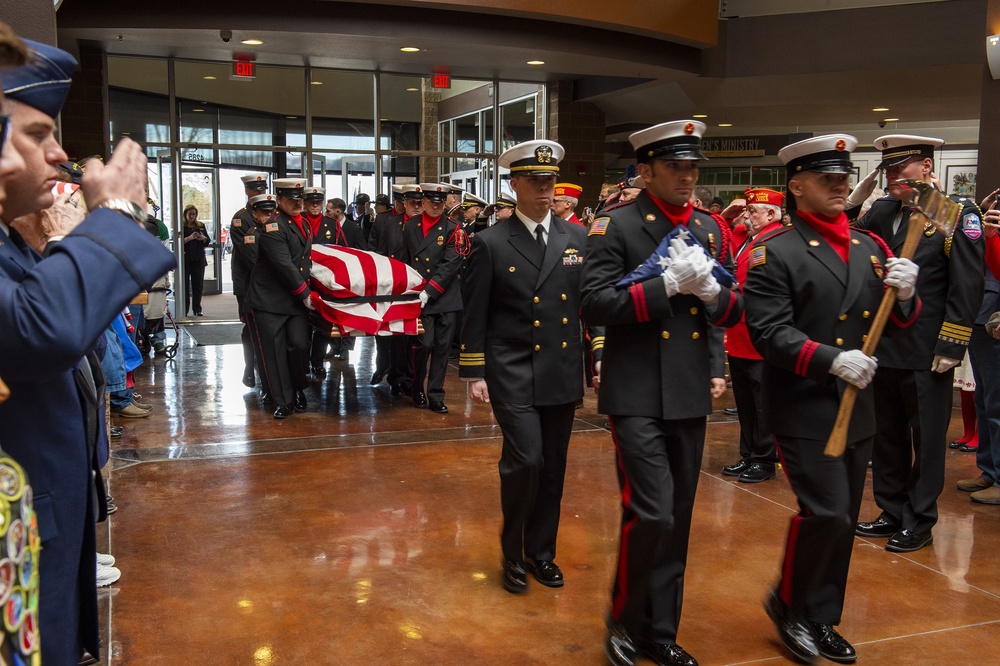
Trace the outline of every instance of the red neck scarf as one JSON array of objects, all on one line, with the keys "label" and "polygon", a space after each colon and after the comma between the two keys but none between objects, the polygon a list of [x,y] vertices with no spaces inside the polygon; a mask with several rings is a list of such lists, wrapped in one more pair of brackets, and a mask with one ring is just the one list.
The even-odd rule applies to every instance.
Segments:
[{"label": "red neck scarf", "polygon": [[308,238],[310,237],[304,226],[304,222],[302,214],[294,216],[289,216],[290,218],[298,227],[304,238]]},{"label": "red neck scarf", "polygon": [[801,218],[823,238],[837,253],[846,264],[847,264],[850,244],[850,228],[847,215],[843,211],[834,217],[830,217],[816,213],[809,213],[801,211],[796,211],[797,215]]},{"label": "red neck scarf", "polygon": [[439,216],[435,218],[429,218],[426,213],[422,213],[422,229],[424,237],[426,237],[430,231],[438,222],[442,216]]},{"label": "red neck scarf", "polygon": [[316,237],[319,232],[319,230],[323,216],[322,214],[314,216],[304,213],[303,215],[308,222],[311,230],[311,236]]},{"label": "red neck scarf", "polygon": [[667,217],[675,227],[680,224],[687,226],[693,211],[693,206],[689,204],[682,206],[677,206],[672,204],[653,195],[647,189],[646,193],[654,203]]}]

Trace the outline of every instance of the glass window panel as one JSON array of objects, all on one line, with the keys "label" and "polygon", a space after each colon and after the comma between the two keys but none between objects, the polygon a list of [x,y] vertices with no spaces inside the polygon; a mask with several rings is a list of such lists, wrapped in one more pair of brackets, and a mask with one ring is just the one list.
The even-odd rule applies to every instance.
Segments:
[{"label": "glass window panel", "polygon": [[314,69],[312,73],[309,90],[311,112],[313,116],[313,148],[347,150],[375,150],[374,113],[374,79],[372,73]]},{"label": "glass window panel", "polygon": [[507,102],[501,105],[501,117],[502,137],[501,152],[518,143],[535,139],[537,135],[536,130],[536,96],[529,97]]},{"label": "glass window panel", "polygon": [[730,182],[733,184],[750,185],[750,167],[735,167],[732,169],[733,175],[733,180]]},{"label": "glass window panel", "polygon": [[213,106],[198,102],[182,101],[179,105],[180,137],[181,143],[201,143],[210,144],[215,142],[215,129],[218,110]]},{"label": "glass window panel", "polygon": [[373,124],[369,122],[322,118],[314,118],[312,141],[314,150],[375,151]]},{"label": "glass window panel", "polygon": [[279,118],[289,115],[302,116],[305,112],[305,71],[301,69],[259,65],[255,68],[256,76],[252,79],[233,79],[232,74],[232,63],[221,63],[177,61],[175,65],[175,80],[176,94],[179,99],[191,100],[226,108],[260,112],[268,117]]},{"label": "glass window panel", "polygon": [[143,145],[154,143],[164,144],[170,142],[169,121],[169,98],[156,94],[135,92],[116,88],[109,88],[110,124],[110,135],[114,141],[123,136],[128,136]]},{"label": "glass window panel", "polygon": [[327,198],[341,197],[350,205],[358,193],[367,193],[372,200],[379,191],[375,177],[375,156],[344,153],[314,152],[312,156],[313,185],[325,187]]},{"label": "glass window panel", "polygon": [[219,110],[219,143],[232,144],[272,146],[279,144],[275,141],[279,121],[273,115],[224,107]]}]

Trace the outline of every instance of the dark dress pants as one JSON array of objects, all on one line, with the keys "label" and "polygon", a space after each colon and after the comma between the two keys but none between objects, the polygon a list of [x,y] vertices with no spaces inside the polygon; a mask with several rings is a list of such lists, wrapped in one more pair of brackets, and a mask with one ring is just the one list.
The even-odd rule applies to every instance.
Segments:
[{"label": "dark dress pants", "polygon": [[501,546],[504,559],[555,560],[556,543],[568,448],[575,412],[575,403],[552,406],[537,406],[525,404],[492,402],[495,418],[504,436],[499,468],[503,522],[501,534]]},{"label": "dark dress pants", "polygon": [[253,314],[246,305],[244,298],[237,296],[239,316],[240,320],[243,324],[241,331],[241,343],[243,348],[244,362],[244,376],[253,376],[255,367],[260,378],[263,390],[268,391],[264,379],[264,373],[262,369],[261,353],[256,328],[253,323]]},{"label": "dark dress pants", "polygon": [[308,317],[304,314],[287,315],[255,310],[254,317],[260,342],[267,384],[277,405],[293,405],[296,391],[304,389],[308,385],[307,372],[309,337]]},{"label": "dark dress pants", "polygon": [[403,335],[393,335],[389,340],[390,361],[389,366],[388,381],[391,387],[402,389],[404,393],[409,393],[413,382],[413,366],[412,353],[415,342],[415,336]]},{"label": "dark dress pants", "polygon": [[457,312],[431,314],[421,314],[421,321],[425,331],[416,338],[416,344],[413,349],[413,358],[414,376],[412,384],[412,391],[422,390],[425,377],[427,377],[427,397],[430,402],[444,402],[444,384],[449,357],[451,343],[456,328]]},{"label": "dark dress pants", "polygon": [[191,314],[193,308],[194,313],[202,313],[202,298],[204,287],[204,277],[207,267],[205,263],[201,263],[185,264],[185,274],[187,281],[186,306],[186,314]]},{"label": "dark dress pants", "polygon": [[984,476],[995,485],[1000,485],[1000,341],[990,336],[983,325],[978,324],[973,327],[970,345],[970,357],[976,385],[974,399],[978,423],[979,446],[976,453],[976,464]]},{"label": "dark dress pants", "polygon": [[800,513],[793,517],[789,529],[778,591],[781,598],[798,617],[803,617],[813,622],[834,625],[840,624],[850,561],[854,546],[854,531],[862,499],[873,440],[869,439],[848,445],[844,455],[835,458],[824,455],[825,441],[792,438],[775,435],[775,439],[783,466],[799,503]]},{"label": "dark dress pants", "polygon": [[740,437],[740,455],[742,459],[750,459],[756,462],[774,465],[778,461],[773,438],[765,426],[762,405],[762,379],[763,361],[729,356],[729,365],[733,394],[741,430]]},{"label": "dark dress pants", "polygon": [[886,368],[879,368],[874,379],[874,394],[877,419],[877,428],[872,455],[873,494],[879,508],[901,527],[919,533],[929,530],[938,522],[937,500],[944,486],[947,431],[951,418],[953,398],[953,370],[944,373]]},{"label": "dark dress pants", "polygon": [[675,642],[680,619],[692,511],[699,478],[706,428],[706,417],[678,420],[666,420],[653,417],[611,415],[610,420],[618,461],[623,507],[618,563],[612,595],[612,617],[636,638],[671,644]]}]

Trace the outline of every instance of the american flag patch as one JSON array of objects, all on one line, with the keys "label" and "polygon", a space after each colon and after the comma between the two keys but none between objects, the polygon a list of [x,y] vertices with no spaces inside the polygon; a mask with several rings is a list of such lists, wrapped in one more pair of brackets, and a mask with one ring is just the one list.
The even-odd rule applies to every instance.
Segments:
[{"label": "american flag patch", "polygon": [[274,223],[269,223],[265,225],[265,231],[268,232],[273,232],[278,231],[278,223],[276,222],[272,222]]},{"label": "american flag patch", "polygon": [[592,223],[587,236],[596,235],[605,235],[610,219],[608,216],[603,216],[595,219]]},{"label": "american flag patch", "polygon": [[748,269],[767,264],[766,263],[766,246],[757,246],[752,249],[748,262]]}]

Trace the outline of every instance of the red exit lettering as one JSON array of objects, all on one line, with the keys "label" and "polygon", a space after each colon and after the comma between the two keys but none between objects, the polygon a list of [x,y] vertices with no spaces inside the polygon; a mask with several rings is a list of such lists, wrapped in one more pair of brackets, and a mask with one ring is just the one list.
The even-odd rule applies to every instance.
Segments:
[{"label": "red exit lettering", "polygon": [[234,61],[233,66],[233,73],[234,77],[251,78],[255,77],[254,67],[254,63],[249,61]]},{"label": "red exit lettering", "polygon": [[434,73],[432,80],[432,88],[450,88],[450,74],[444,73]]}]

